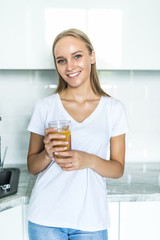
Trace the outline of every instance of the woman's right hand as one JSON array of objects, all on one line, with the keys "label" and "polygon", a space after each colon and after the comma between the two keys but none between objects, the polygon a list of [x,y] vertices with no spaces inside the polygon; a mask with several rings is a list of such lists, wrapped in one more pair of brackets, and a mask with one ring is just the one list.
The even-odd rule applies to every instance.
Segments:
[{"label": "woman's right hand", "polygon": [[57,152],[62,152],[66,150],[67,148],[68,147],[64,145],[66,145],[69,143],[63,140],[66,136],[61,134],[57,133],[57,129],[55,128],[46,128],[45,130],[45,134],[44,141],[43,139],[45,149],[47,153],[51,159],[54,159],[54,153]]}]

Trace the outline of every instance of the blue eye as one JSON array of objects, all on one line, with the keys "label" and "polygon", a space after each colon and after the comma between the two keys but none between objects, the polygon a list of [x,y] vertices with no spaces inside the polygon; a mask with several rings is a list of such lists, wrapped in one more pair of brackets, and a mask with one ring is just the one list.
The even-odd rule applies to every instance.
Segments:
[{"label": "blue eye", "polygon": [[77,59],[83,56],[79,54],[78,53],[75,57],[75,59]]},{"label": "blue eye", "polygon": [[61,59],[56,62],[59,64],[61,64],[65,62],[65,60]]}]

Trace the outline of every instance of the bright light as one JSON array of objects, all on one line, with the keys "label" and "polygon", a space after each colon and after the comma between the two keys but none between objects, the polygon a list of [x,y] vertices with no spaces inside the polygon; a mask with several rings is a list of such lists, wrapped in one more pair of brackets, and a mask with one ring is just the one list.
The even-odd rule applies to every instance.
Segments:
[{"label": "bright light", "polygon": [[96,53],[96,57],[97,67],[101,69],[106,68],[116,69],[121,68],[122,62],[122,11],[117,9],[78,9],[46,8],[45,11],[45,39],[47,50],[50,53],[53,42],[56,36],[62,31],[71,28],[77,28],[83,31],[88,35],[92,42]]},{"label": "bright light", "polygon": [[99,62],[100,63],[102,69],[103,65],[106,69],[106,66],[115,68],[120,68],[122,63],[122,13],[120,10],[114,9],[90,9],[88,12],[88,33],[91,39],[92,39],[93,45],[97,54],[97,66]]},{"label": "bright light", "polygon": [[45,40],[47,44],[47,45],[51,46],[55,38],[61,31],[71,28],[77,28],[83,31],[86,31],[87,11],[88,10],[80,9],[71,9],[65,8],[67,9],[55,8],[48,8],[46,9],[45,10]]}]

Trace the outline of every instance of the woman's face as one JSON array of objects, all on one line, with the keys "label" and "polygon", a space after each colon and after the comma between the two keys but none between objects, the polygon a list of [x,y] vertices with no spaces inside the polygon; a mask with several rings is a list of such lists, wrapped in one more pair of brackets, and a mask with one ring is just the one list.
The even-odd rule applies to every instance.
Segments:
[{"label": "woman's face", "polygon": [[66,36],[59,40],[55,46],[54,53],[54,54],[56,60],[56,64],[58,72],[61,76],[68,84],[68,86],[73,87],[77,87],[81,86],[85,83],[89,83],[90,85],[90,80],[91,64],[95,63],[95,56],[94,51],[90,54],[84,42],[81,40],[75,37],[70,36]]}]

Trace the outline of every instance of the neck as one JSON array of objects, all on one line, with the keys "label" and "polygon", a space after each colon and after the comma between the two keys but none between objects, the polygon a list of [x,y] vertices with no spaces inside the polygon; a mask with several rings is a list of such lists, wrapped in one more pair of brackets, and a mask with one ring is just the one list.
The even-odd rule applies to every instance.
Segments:
[{"label": "neck", "polygon": [[67,87],[65,90],[60,93],[60,96],[62,99],[73,100],[78,102],[82,102],[86,100],[94,99],[98,99],[100,96],[96,95],[92,90],[91,88],[83,88],[85,87],[79,88],[75,88]]}]

